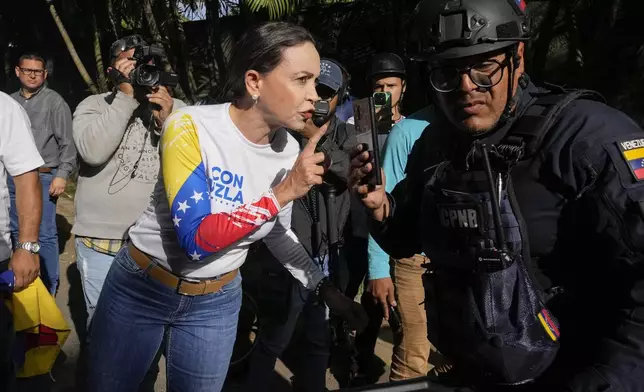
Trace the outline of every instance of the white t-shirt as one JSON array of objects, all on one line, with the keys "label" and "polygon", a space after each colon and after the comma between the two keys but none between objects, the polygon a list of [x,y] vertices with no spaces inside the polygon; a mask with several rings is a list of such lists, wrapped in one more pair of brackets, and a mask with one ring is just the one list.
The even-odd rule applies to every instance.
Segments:
[{"label": "white t-shirt", "polygon": [[166,120],[161,141],[162,174],[155,188],[152,203],[129,231],[129,236],[136,247],[153,258],[161,265],[177,275],[196,278],[211,278],[234,270],[244,263],[250,244],[263,239],[276,258],[281,261],[293,276],[309,288],[314,288],[324,275],[305,250],[291,230],[291,202],[281,210],[270,189],[281,181],[292,167],[299,153],[299,144],[284,130],[278,130],[270,144],[257,145],[246,139],[230,118],[230,104],[185,107],[177,110]]},{"label": "white t-shirt", "polygon": [[11,255],[10,223],[9,212],[10,205],[9,192],[7,186],[7,171],[10,176],[17,176],[38,168],[45,164],[35,144],[29,119],[23,108],[10,96],[0,92],[0,237],[0,261],[8,259]]}]

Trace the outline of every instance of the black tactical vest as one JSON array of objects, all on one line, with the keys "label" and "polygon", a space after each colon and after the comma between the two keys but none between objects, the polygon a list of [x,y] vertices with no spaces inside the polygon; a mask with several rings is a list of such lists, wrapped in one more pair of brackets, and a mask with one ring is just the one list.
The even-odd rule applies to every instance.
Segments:
[{"label": "black tactical vest", "polygon": [[579,97],[588,96],[588,92],[579,91],[560,95],[545,94],[530,107],[522,117],[531,121],[517,121],[501,141],[490,146],[475,142],[467,158],[459,162],[447,161],[425,170],[420,229],[423,234],[423,250],[431,261],[424,279],[426,290],[429,340],[443,353],[465,368],[476,370],[477,381],[487,384],[522,384],[535,379],[547,369],[555,358],[559,345],[559,324],[546,306],[545,295],[534,279],[526,226],[514,193],[512,180],[526,160],[540,147],[548,129],[563,107]]}]

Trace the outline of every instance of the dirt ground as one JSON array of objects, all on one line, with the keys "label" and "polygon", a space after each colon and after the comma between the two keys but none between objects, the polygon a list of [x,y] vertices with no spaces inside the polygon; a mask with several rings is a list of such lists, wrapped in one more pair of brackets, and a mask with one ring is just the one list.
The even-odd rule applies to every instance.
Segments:
[{"label": "dirt ground", "polygon": [[[74,221],[74,209],[73,200],[62,196],[58,203],[58,211],[57,220],[61,253],[60,258],[60,286],[56,301],[72,331],[64,345],[57,362],[50,376],[43,376],[38,378],[20,381],[19,392],[82,392],[80,388],[76,388],[78,377],[82,377],[81,367],[85,362],[82,357],[80,340],[84,335],[86,315],[79,273],[76,267],[73,237],[70,232]],[[382,370],[375,375],[382,383],[388,379],[388,371],[391,360],[392,340],[390,330],[384,326],[376,347],[376,354],[382,361]],[[276,378],[274,392],[286,392],[291,390],[289,381],[292,375],[289,369],[282,361],[278,361],[275,371]],[[160,372],[153,391],[160,392],[166,392],[164,358],[160,363]],[[239,380],[229,376],[224,392],[239,392]],[[328,370],[326,387],[330,390],[338,390],[338,383],[334,376]]]}]

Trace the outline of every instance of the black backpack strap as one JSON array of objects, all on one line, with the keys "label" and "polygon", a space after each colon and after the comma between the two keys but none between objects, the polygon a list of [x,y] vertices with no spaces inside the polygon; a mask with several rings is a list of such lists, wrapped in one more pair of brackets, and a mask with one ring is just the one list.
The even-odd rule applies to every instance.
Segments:
[{"label": "black backpack strap", "polygon": [[606,102],[602,95],[592,90],[566,90],[562,89],[558,91],[546,90],[535,94],[536,100],[526,111],[513,125],[512,128],[500,143],[500,147],[506,146],[515,148],[520,147],[522,151],[518,160],[531,156],[539,149],[552,126],[566,106],[572,102],[579,99],[586,99]]},{"label": "black backpack strap", "polygon": [[[597,92],[590,90],[571,90],[557,89],[553,90],[541,90],[533,96],[534,101],[521,117],[517,119],[508,133],[497,146],[499,152],[516,163],[532,156],[540,149],[549,131],[567,105],[578,99],[587,99],[605,102],[604,98]],[[549,291],[550,287],[542,287],[537,276],[537,268],[531,254],[528,239],[524,238],[524,267],[537,288],[541,291],[542,298],[545,303],[554,296]],[[523,233],[527,233],[527,227],[521,213],[514,191],[511,179],[508,188],[508,195],[513,202],[518,222],[522,229]]]}]

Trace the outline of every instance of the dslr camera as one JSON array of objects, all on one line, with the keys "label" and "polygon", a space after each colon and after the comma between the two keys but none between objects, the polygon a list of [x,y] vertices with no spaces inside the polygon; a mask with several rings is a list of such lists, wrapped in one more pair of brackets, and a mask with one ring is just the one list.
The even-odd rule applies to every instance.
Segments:
[{"label": "dslr camera", "polygon": [[177,86],[179,79],[178,74],[171,72],[167,72],[153,64],[160,63],[165,52],[162,47],[155,45],[136,45],[133,57],[137,64],[135,68],[129,75],[130,83],[134,86],[147,87],[168,86],[173,87]]}]

